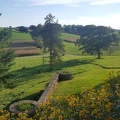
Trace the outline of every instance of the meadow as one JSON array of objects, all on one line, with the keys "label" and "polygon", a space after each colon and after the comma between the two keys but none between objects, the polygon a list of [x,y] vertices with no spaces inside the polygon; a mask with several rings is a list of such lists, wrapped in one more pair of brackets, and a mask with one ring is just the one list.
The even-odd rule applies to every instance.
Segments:
[{"label": "meadow", "polygon": [[[67,42],[64,41],[64,43],[66,51],[65,56],[63,56],[63,62],[60,64],[56,66],[52,72],[49,71],[49,56],[44,54],[42,55],[23,57],[17,57],[14,62],[14,64],[10,71],[11,72],[13,72],[16,76],[17,77],[11,81],[14,85],[13,87],[10,81],[10,88],[6,88],[5,86],[0,86],[0,109],[8,109],[9,105],[15,101],[26,99],[37,100],[45,89],[47,85],[56,73],[57,71],[61,71],[61,70],[65,71],[69,71],[73,73],[73,79],[71,80],[59,82],[56,87],[53,93],[53,96],[65,96],[69,94],[78,94],[83,91],[87,88],[91,88],[94,87],[95,89],[99,89],[103,85],[105,81],[104,80],[108,75],[109,72],[112,71],[116,72],[120,70],[120,59],[119,46],[118,47],[114,49],[114,51],[111,56],[104,56],[106,55],[110,55],[106,52],[103,52],[106,54],[103,54],[101,60],[95,58],[98,56],[90,56],[86,55],[82,56],[80,50],[79,52],[78,46],[75,46],[75,43]],[[30,35],[28,34],[23,34],[15,32],[13,32],[13,37],[15,42],[22,41],[28,41],[32,39]],[[63,33],[61,37],[65,39],[66,38],[78,38],[78,36],[71,35],[69,34]],[[20,48],[23,49],[23,47]]]},{"label": "meadow", "polygon": [[[100,60],[96,59],[96,56],[84,56],[70,55],[66,55],[63,57],[63,61],[60,65],[56,66],[52,72],[49,71],[48,58],[49,57],[44,56],[40,56],[24,57],[20,57],[15,59],[15,63],[12,68],[11,71],[12,72],[18,76],[13,80],[13,83],[17,83],[15,88],[1,88],[0,93],[0,109],[4,109],[2,108],[8,109],[9,105],[10,104],[14,101],[17,101],[23,99],[28,99],[37,100],[45,89],[47,85],[56,73],[56,72],[61,70],[65,71],[69,71],[73,73],[73,79],[71,80],[59,82],[56,87],[53,93],[53,96],[65,96],[69,94],[78,94],[82,91],[87,88],[96,87],[94,88],[99,89],[104,82],[104,79],[109,75],[107,74],[111,71],[119,71],[120,67],[120,57],[118,56],[105,56],[101,59]],[[43,64],[43,60],[44,58],[44,62]]]}]

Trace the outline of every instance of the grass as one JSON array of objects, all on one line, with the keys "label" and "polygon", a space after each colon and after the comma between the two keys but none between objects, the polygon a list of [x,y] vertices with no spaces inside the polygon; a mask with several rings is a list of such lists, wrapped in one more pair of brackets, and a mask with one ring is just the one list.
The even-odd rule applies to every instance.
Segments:
[{"label": "grass", "polygon": [[74,38],[79,39],[81,37],[78,35],[66,33],[62,33],[61,36],[62,39],[70,38]]},{"label": "grass", "polygon": [[12,38],[10,38],[14,41],[19,40],[32,40],[32,38],[30,34],[28,33],[21,33],[16,31],[12,31]]},{"label": "grass", "polygon": [[43,56],[25,57],[15,58],[15,63],[11,70],[12,71],[16,74],[17,74],[17,78],[13,81],[17,83],[17,87],[10,89],[3,88],[0,92],[0,109],[5,108],[6,110],[13,101],[14,101],[26,99],[37,100],[45,89],[47,85],[56,73],[56,72],[61,70],[66,71],[70,71],[73,73],[73,77],[75,77],[71,80],[59,82],[53,94],[56,96],[57,95],[62,95],[64,96],[68,94],[79,94],[83,89],[88,88],[94,87],[99,88],[104,82],[104,78],[108,77],[108,72],[113,71],[118,71],[120,68],[120,56],[104,56],[101,60],[97,60],[95,56],[83,56],[71,55],[67,55],[63,57],[63,63],[57,66],[55,70],[51,72],[49,71],[48,58],[45,58],[45,62],[43,66]]},{"label": "grass", "polygon": [[65,52],[66,54],[77,55],[81,55],[82,54],[81,51],[80,51],[78,46],[75,46],[75,43],[65,42],[63,42],[65,47]]}]

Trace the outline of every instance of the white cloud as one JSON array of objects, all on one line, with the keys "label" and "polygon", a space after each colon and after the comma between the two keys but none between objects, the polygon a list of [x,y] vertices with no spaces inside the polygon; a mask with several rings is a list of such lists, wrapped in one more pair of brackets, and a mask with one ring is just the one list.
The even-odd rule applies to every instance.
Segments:
[{"label": "white cloud", "polygon": [[59,23],[63,25],[66,24],[67,25],[71,25],[69,24],[73,25],[71,24],[80,25],[91,25],[89,24],[98,25],[109,26],[115,29],[120,29],[120,21],[119,23],[120,19],[120,13],[116,14],[114,14],[106,16],[98,17],[90,17],[82,16],[75,19],[65,20],[60,20],[59,18]]},{"label": "white cloud", "polygon": [[115,3],[120,3],[120,0],[99,0],[95,1],[96,0],[90,2],[91,5],[103,5]]},{"label": "white cloud", "polygon": [[120,0],[15,0],[18,1],[29,2],[31,6],[32,5],[48,5],[57,4],[61,4],[72,5],[73,4],[74,5],[82,3],[87,3],[91,5],[102,5],[115,3],[119,3],[120,1]]},{"label": "white cloud", "polygon": [[83,0],[15,0],[18,1],[24,1],[25,3],[25,1],[30,3],[32,5],[46,5],[59,4],[75,4],[85,1]]}]

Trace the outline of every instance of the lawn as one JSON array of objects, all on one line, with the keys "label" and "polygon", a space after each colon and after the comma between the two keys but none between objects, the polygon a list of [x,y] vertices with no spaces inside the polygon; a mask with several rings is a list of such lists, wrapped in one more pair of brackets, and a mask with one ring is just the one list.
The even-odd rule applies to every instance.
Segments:
[{"label": "lawn", "polygon": [[44,65],[43,62],[43,56],[25,57],[15,58],[15,63],[11,70],[12,71],[16,74],[17,74],[17,78],[13,81],[17,83],[16,87],[12,89],[8,89],[2,88],[0,92],[0,109],[4,108],[8,108],[9,104],[15,101],[23,99],[28,99],[37,100],[45,89],[47,85],[56,73],[58,71],[62,70],[67,71],[71,71],[73,74],[73,79],[71,80],[59,82],[56,87],[54,93],[53,91],[53,95],[64,95],[62,96],[69,94],[78,94],[83,90],[87,88],[95,87],[98,88],[104,83],[104,79],[108,76],[108,72],[113,71],[117,72],[120,68],[120,56],[103,56],[103,58],[99,60],[94,56],[85,56],[69,55],[65,55],[63,58],[63,63],[62,63],[55,68],[51,73],[49,70],[48,61],[48,57],[44,57]]},{"label": "lawn", "polygon": [[62,33],[61,36],[62,39],[70,38],[74,38],[79,39],[81,37],[78,35],[66,33]]},{"label": "lawn", "polygon": [[10,38],[14,41],[19,40],[32,40],[32,38],[30,34],[28,33],[21,33],[17,31],[12,31],[12,38]]}]

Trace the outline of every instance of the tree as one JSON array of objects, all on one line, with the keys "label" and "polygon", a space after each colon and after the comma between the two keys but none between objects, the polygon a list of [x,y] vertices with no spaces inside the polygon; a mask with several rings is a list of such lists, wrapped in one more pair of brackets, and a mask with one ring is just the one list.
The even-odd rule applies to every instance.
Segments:
[{"label": "tree", "polygon": [[53,14],[48,14],[45,18],[45,22],[42,34],[43,40],[43,44],[44,48],[48,50],[50,53],[50,70],[52,70],[55,63],[57,63],[61,61],[62,60],[61,56],[63,55],[64,51],[64,47],[62,39],[60,39],[60,35],[61,25],[57,23],[59,22],[57,21],[55,21],[55,16],[51,15]]},{"label": "tree", "polygon": [[10,50],[6,50],[5,47],[9,44],[9,40],[11,36],[11,30],[9,29],[5,29],[1,31],[0,32],[0,82],[6,82],[4,81],[10,78],[10,76],[9,72],[8,72],[12,65],[13,65],[13,61],[15,58],[15,56],[14,51]]},{"label": "tree", "polygon": [[42,48],[43,46],[43,41],[42,37],[43,27],[41,24],[36,25],[38,26],[33,26],[33,25],[29,28],[33,28],[31,29],[32,31],[30,33],[32,37],[36,42],[39,48]]},{"label": "tree", "polygon": [[17,26],[18,31],[22,33],[28,33],[28,28],[23,26],[19,26],[18,28]]},{"label": "tree", "polygon": [[77,41],[79,45],[81,45],[83,46],[79,49],[84,51],[82,52],[85,53],[92,54],[96,54],[98,55],[98,59],[100,59],[102,52],[100,51],[105,50],[107,50],[111,45],[116,44],[119,39],[118,35],[115,33],[113,29],[109,27],[99,26],[96,27],[95,25],[91,25],[89,26],[85,26],[83,30],[85,31],[81,34],[81,35],[80,39]]}]

